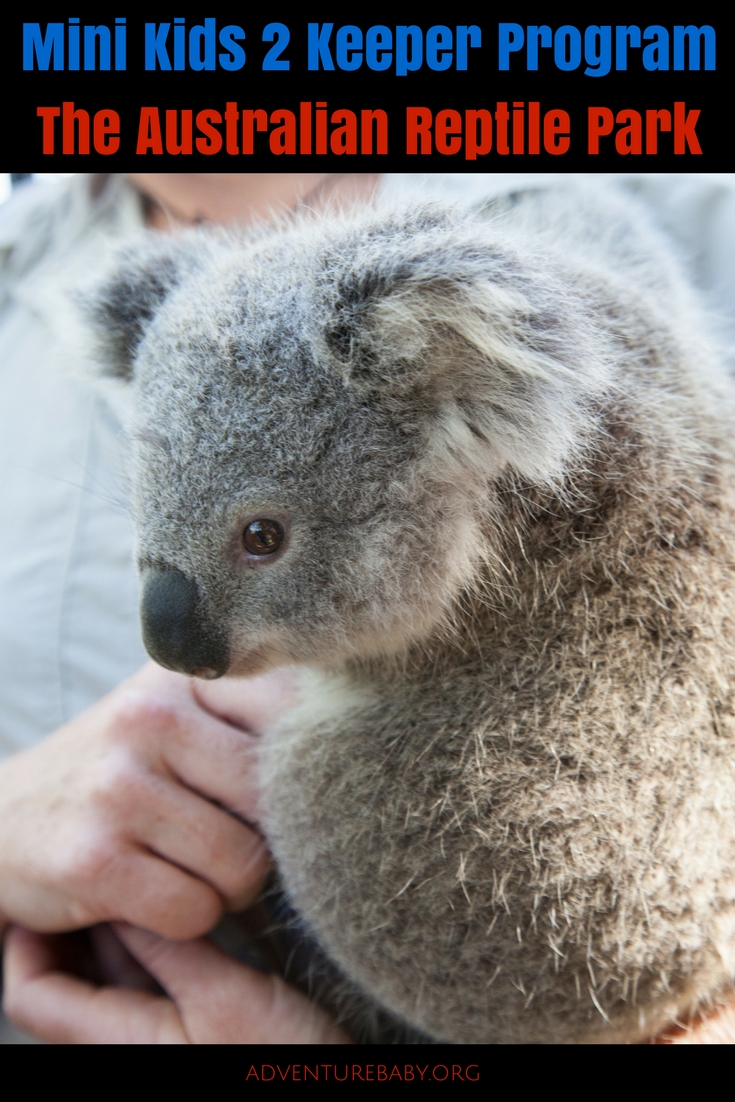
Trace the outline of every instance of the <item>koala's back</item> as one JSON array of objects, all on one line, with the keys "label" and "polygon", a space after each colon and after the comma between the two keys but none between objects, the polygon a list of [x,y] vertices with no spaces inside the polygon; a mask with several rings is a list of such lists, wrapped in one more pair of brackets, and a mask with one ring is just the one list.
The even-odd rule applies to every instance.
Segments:
[{"label": "koala's back", "polygon": [[503,231],[550,259],[618,352],[618,382],[596,410],[595,439],[558,488],[540,490],[508,474],[482,502],[486,565],[455,605],[452,621],[400,659],[377,659],[316,680],[300,713],[265,742],[264,768],[269,804],[268,832],[291,900],[327,953],[366,996],[436,1038],[460,1042],[634,1040],[648,1037],[672,1019],[716,998],[735,976],[735,642],[734,493],[730,390],[714,352],[699,337],[703,318],[663,249],[616,213],[592,242],[593,214],[574,215],[552,195],[502,211]]}]

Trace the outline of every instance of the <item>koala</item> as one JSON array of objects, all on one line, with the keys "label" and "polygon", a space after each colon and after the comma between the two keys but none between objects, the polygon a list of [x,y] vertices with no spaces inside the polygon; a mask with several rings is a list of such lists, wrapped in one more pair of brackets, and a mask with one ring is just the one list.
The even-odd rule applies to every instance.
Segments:
[{"label": "koala", "polygon": [[348,214],[304,215],[253,231],[198,230],[176,239],[156,239],[121,259],[92,305],[108,371],[132,386],[131,463],[144,642],[158,663],[195,677],[243,677],[283,663],[298,670],[300,702],[262,738],[263,829],[278,865],[286,904],[331,976],[332,1003],[363,1040],[390,1022],[407,1036],[452,1043],[638,1042],[718,1001],[735,980],[735,634],[733,386],[714,330],[670,247],[633,203],[606,185],[562,183],[469,210],[431,203],[377,206]]}]

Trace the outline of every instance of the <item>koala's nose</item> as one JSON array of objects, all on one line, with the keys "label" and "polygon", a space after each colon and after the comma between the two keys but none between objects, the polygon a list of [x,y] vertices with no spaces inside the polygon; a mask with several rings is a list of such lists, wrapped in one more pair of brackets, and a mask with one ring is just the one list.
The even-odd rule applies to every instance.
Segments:
[{"label": "koala's nose", "polygon": [[148,567],[143,571],[141,613],[143,640],[149,655],[162,666],[185,674],[211,679],[220,677],[227,671],[229,664],[229,649],[226,636],[203,612],[197,584],[177,568]]}]

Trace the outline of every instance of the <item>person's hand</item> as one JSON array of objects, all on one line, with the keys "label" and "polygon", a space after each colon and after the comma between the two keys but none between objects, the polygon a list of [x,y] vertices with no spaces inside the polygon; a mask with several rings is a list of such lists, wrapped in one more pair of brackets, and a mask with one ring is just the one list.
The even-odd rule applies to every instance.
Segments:
[{"label": "person's hand", "polygon": [[[37,931],[61,932],[118,918],[174,939],[192,939],[213,927],[224,909],[242,909],[258,894],[270,860],[264,842],[252,827],[258,817],[254,770],[255,737],[213,714],[210,708],[196,697],[190,680],[150,664],[98,703],[32,749],[0,764],[0,925],[11,921]],[[272,689],[267,707],[278,707]],[[240,682],[240,698],[247,683]]]},{"label": "person's hand", "polygon": [[212,1044],[349,1043],[351,1039],[321,1010],[275,975],[265,975],[234,961],[204,939],[180,944],[138,929],[116,925],[117,935],[146,971],[160,983],[169,998],[125,987],[96,987],[60,970],[62,939],[37,934],[15,927],[7,932],[4,965],[6,1014],[16,1026],[50,1043]]}]

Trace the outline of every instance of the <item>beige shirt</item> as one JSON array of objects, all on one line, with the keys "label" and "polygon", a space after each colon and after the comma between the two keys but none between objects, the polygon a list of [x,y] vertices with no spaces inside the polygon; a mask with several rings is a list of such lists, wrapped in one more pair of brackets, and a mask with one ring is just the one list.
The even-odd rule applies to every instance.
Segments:
[{"label": "beige shirt", "polygon": [[[94,178],[78,176],[58,185],[28,185],[0,209],[0,754],[28,746],[94,702],[147,660],[139,636],[132,528],[129,517],[122,418],[127,395],[119,383],[98,379],[89,361],[89,341],[67,289],[94,281],[111,251],[142,233],[141,207],[135,192],[121,178],[110,178],[99,197],[93,198]],[[735,177],[727,175],[671,175],[614,177],[619,184],[641,195],[662,227],[678,241],[695,280],[735,339]],[[492,196],[563,181],[564,176],[536,174],[435,174],[385,176],[382,191],[396,198],[415,194],[474,204]]]}]

